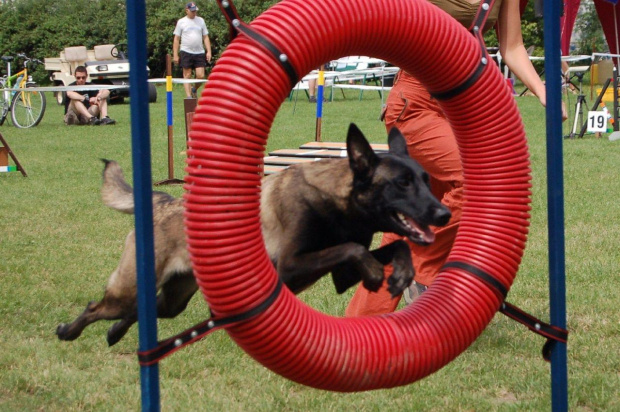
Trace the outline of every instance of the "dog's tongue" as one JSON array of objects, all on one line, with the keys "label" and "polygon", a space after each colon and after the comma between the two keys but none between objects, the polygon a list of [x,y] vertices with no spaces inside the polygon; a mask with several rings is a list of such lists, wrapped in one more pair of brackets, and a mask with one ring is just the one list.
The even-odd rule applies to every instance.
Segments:
[{"label": "dog's tongue", "polygon": [[[405,218],[408,224],[419,236],[419,239],[415,240],[420,240],[426,243],[430,243],[434,242],[435,238],[435,233],[428,227],[423,227],[413,220],[409,218]],[[413,235],[412,238],[416,238]]]}]

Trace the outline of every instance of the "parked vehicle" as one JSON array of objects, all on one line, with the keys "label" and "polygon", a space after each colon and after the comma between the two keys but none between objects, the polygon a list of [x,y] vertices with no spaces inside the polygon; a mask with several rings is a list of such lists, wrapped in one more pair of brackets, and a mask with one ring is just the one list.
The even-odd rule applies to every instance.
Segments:
[{"label": "parked vehicle", "polygon": [[[126,86],[121,88],[110,90],[110,100],[114,102],[122,102],[125,97],[129,97],[129,61],[120,44],[96,45],[91,51],[84,46],[67,47],[60,53],[60,57],[44,58],[45,68],[49,73],[51,82],[56,86],[67,86],[75,81],[74,71],[77,66],[84,65],[87,70],[89,77],[88,81],[96,84]],[[149,101],[150,103],[157,101],[157,91],[154,84],[148,83]],[[57,103],[63,105],[66,99],[66,92],[54,92]]]}]

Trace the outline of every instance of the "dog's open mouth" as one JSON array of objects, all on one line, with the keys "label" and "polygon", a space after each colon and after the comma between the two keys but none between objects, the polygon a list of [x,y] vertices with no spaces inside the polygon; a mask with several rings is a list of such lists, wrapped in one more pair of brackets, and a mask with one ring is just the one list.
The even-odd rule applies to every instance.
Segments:
[{"label": "dog's open mouth", "polygon": [[409,217],[398,212],[396,213],[397,221],[399,224],[407,234],[408,239],[417,244],[426,245],[432,243],[435,239],[435,234],[428,226],[422,225],[417,222]]}]

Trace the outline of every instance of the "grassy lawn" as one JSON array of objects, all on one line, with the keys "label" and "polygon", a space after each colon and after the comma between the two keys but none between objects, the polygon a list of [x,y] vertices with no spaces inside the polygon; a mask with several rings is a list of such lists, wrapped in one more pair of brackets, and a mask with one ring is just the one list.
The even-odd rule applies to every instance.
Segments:
[{"label": "grassy lawn", "polygon": [[[73,320],[91,300],[100,300],[107,278],[118,262],[125,237],[133,225],[133,218],[104,207],[100,200],[101,158],[116,159],[131,179],[131,146],[128,104],[110,106],[110,115],[119,123],[105,127],[64,127],[61,108],[48,96],[48,108],[39,127],[23,130],[5,124],[0,130],[29,174],[25,179],[18,173],[0,173],[0,407],[1,411],[123,411],[140,409],[140,383],[137,359],[137,326],[114,348],[107,347],[104,335],[112,323],[103,321],[91,326],[74,342],[60,342],[53,333],[58,323]],[[539,354],[545,340],[499,314],[476,342],[457,359],[430,377],[405,387],[352,394],[334,393],[312,389],[287,381],[253,361],[221,331],[169,357],[160,364],[161,410],[272,411],[393,411],[416,410],[443,411],[537,411],[550,409],[550,367]],[[564,140],[567,294],[569,337],[569,402],[571,411],[620,411],[620,282],[618,278],[620,204],[615,197],[620,191],[620,143],[587,135],[582,139]],[[546,146],[544,111],[534,97],[517,98],[526,128],[533,168],[532,222],[525,256],[508,301],[547,321],[548,317],[548,243],[546,197]],[[360,102],[355,92],[348,92],[345,100],[339,92],[324,108],[323,141],[343,141],[349,122],[356,122],[372,142],[385,142],[385,129],[378,119],[382,103],[377,93],[366,92]],[[315,107],[300,93],[298,101],[284,101],[273,126],[267,149],[293,148],[314,139]],[[164,88],[159,88],[159,102],[150,105],[153,181],[167,179],[167,132]],[[299,298],[325,313],[341,315],[352,293],[336,295],[327,277]],[[159,321],[159,338],[168,337],[206,318],[210,313],[201,295],[194,296],[187,311],[174,320]],[[185,145],[181,87],[175,87],[174,176],[183,177]],[[181,186],[157,187],[178,196],[182,194]],[[570,96],[571,112],[577,96]]]}]

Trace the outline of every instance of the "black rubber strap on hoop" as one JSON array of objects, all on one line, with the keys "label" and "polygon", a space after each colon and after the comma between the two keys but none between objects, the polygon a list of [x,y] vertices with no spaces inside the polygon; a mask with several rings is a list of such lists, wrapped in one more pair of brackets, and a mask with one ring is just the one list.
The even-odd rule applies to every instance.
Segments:
[{"label": "black rubber strap on hoop", "polygon": [[483,36],[482,35],[482,31],[495,2],[495,0],[483,0],[478,9],[477,13],[469,30],[476,38],[484,44]]},{"label": "black rubber strap on hoop", "polygon": [[248,320],[262,313],[272,305],[280,293],[283,285],[282,281],[278,278],[276,286],[270,295],[261,303],[248,311],[235,315],[218,319],[210,318],[181,333],[167,339],[160,341],[156,347],[146,351],[138,351],[138,358],[140,366],[149,366],[159,362],[164,358],[184,347],[201,339],[210,333],[229,325]]},{"label": "black rubber strap on hoop", "polygon": [[[568,331],[564,329],[545,323],[515,306],[507,302],[503,301],[499,309],[499,311],[508,317],[524,325],[534,332],[547,338],[547,341],[543,347],[542,352],[543,357],[546,361],[550,361],[550,354],[554,346],[557,342],[566,343],[568,338]],[[499,296],[504,300],[507,294],[507,289],[492,275],[477,267],[465,262],[455,261],[449,261],[443,266],[442,270],[452,268],[463,270],[477,277],[486,283]]]},{"label": "black rubber strap on hoop", "polygon": [[233,25],[232,21],[236,20],[241,21],[235,6],[232,1],[226,0],[217,0],[216,2],[224,15],[230,27],[230,41],[234,40],[237,34],[237,31]]},{"label": "black rubber strap on hoop", "polygon": [[468,89],[478,80],[487,64],[489,63],[489,58],[482,34],[482,30],[495,1],[496,0],[483,0],[480,5],[473,23],[469,30],[479,42],[481,54],[480,62],[476,68],[464,82],[450,90],[443,92],[431,93],[432,97],[438,100],[444,100],[455,97]]},{"label": "black rubber strap on hoop", "polygon": [[455,268],[463,270],[470,273],[483,280],[487,285],[491,286],[492,290],[498,294],[501,297],[502,301],[506,298],[508,291],[506,287],[494,277],[491,275],[471,264],[459,261],[450,261],[445,263],[442,269]]},{"label": "black rubber strap on hoop", "polygon": [[566,343],[568,338],[568,331],[564,329],[543,322],[513,305],[507,302],[503,302],[501,307],[500,312],[512,319],[527,326],[532,331],[547,338],[547,343],[543,346],[542,353],[543,357],[548,363],[550,360],[550,355],[554,345],[558,342]]},{"label": "black rubber strap on hoop", "polygon": [[289,79],[292,89],[300,79],[293,66],[288,59],[287,55],[279,50],[272,42],[261,34],[257,32],[241,20],[233,3],[232,0],[217,0],[218,5],[224,14],[231,28],[231,40],[236,37],[237,31],[242,33],[269,52],[273,57],[282,67],[285,71]]}]

